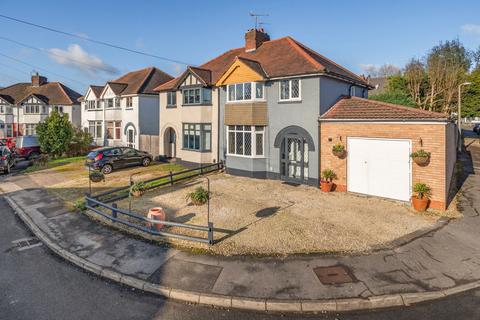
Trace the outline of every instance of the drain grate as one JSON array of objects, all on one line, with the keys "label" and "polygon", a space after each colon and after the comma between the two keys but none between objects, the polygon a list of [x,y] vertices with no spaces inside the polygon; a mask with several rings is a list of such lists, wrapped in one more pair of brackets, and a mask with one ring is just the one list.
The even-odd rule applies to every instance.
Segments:
[{"label": "drain grate", "polygon": [[31,238],[24,238],[13,241],[12,242],[18,249],[16,250],[21,251],[33,248],[39,246],[43,245],[42,244],[38,238],[34,237],[29,237]]},{"label": "drain grate", "polygon": [[334,265],[336,266],[322,267],[318,267],[313,269],[315,273],[319,279],[322,284],[327,285],[331,285],[349,283],[355,282],[356,280],[352,273],[346,266],[340,265]]}]

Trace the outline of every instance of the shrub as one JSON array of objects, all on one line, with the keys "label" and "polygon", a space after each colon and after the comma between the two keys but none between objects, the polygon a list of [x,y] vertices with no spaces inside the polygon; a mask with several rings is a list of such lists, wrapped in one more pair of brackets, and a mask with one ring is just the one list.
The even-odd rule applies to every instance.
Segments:
[{"label": "shrub", "polygon": [[75,201],[74,205],[73,205],[76,210],[79,211],[85,211],[86,209],[86,203],[84,199],[79,199]]},{"label": "shrub", "polygon": [[68,152],[69,156],[74,156],[85,155],[89,150],[91,143],[92,145],[93,139],[90,133],[89,133],[75,127],[73,136],[71,140],[70,145]]},{"label": "shrub", "polygon": [[342,144],[338,143],[336,144],[332,147],[332,151],[334,152],[341,153],[345,151],[345,147]]},{"label": "shrub", "polygon": [[204,204],[208,201],[209,197],[209,194],[207,190],[206,190],[202,187],[197,187],[194,191],[188,194],[187,194],[186,198],[188,202],[189,198],[195,205],[200,205]]},{"label": "shrub", "polygon": [[416,151],[410,154],[410,157],[414,158],[417,157],[423,157],[427,158],[430,157],[431,153],[429,152],[424,151],[426,150],[421,149]]},{"label": "shrub", "polygon": [[66,153],[69,148],[74,133],[74,129],[68,118],[68,114],[61,115],[56,111],[52,111],[50,115],[42,122],[37,125],[36,130],[41,150],[55,157],[61,156],[62,154]]},{"label": "shrub", "polygon": [[143,182],[136,182],[130,187],[130,191],[133,192],[138,192],[136,191],[142,192],[146,190],[146,184]]},{"label": "shrub", "polygon": [[337,178],[337,177],[334,171],[330,169],[326,169],[322,171],[321,176],[325,182],[326,181],[331,182],[333,180]]},{"label": "shrub", "polygon": [[416,193],[417,198],[420,199],[426,197],[428,198],[430,194],[431,190],[431,188],[427,185],[424,183],[416,183],[413,188],[414,193]]}]

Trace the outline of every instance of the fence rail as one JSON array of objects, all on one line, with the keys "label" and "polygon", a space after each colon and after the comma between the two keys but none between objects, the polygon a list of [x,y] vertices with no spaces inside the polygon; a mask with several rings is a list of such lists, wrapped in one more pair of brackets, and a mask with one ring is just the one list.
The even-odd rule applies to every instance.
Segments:
[{"label": "fence rail", "polygon": [[[88,194],[85,198],[86,202],[86,209],[112,221],[131,227],[149,234],[154,235],[204,243],[212,245],[214,242],[214,225],[208,220],[207,226],[189,224],[160,220],[154,220],[138,214],[129,210],[119,209],[115,203],[110,205],[109,203],[129,197],[129,193],[131,185],[127,186],[115,188],[95,195]],[[147,185],[147,189],[152,189],[167,185],[172,185],[178,182],[208,173],[220,170],[224,167],[222,162],[172,173],[144,181],[141,181]],[[165,231],[160,231],[156,229],[156,224],[205,232],[208,234],[206,238],[191,236]],[[128,220],[122,217],[123,216],[131,218],[137,221],[137,223]],[[101,198],[118,193],[120,194],[104,199]],[[150,228],[144,225],[150,225]]]}]

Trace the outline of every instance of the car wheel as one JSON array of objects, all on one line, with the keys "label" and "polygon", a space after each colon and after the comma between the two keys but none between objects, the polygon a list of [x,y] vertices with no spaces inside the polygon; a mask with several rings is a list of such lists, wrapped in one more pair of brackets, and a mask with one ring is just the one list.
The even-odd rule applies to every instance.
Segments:
[{"label": "car wheel", "polygon": [[110,174],[113,170],[113,169],[112,165],[108,164],[105,164],[102,168],[102,172],[105,174]]},{"label": "car wheel", "polygon": [[148,158],[144,158],[142,161],[142,166],[146,167],[150,165],[149,164],[151,163],[151,160]]}]

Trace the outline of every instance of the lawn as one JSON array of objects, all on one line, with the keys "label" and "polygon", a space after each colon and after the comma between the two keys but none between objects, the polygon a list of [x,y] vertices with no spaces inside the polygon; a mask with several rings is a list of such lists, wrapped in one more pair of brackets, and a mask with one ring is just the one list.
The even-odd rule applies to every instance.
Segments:
[{"label": "lawn", "polygon": [[[85,157],[75,157],[77,158],[56,159],[49,163],[48,167],[44,168],[38,168],[35,170],[27,171],[28,176],[64,201],[68,204],[72,205],[79,200],[83,199],[86,193],[90,192],[89,187],[88,171],[85,167]],[[129,185],[130,177],[134,173],[133,181],[141,181],[164,175],[170,172],[175,172],[186,169],[182,165],[171,163],[165,163],[153,162],[150,166],[146,167],[138,166],[115,170],[110,174],[105,176],[105,181],[91,184],[93,194],[105,191],[109,189]]]},{"label": "lawn", "polygon": [[76,157],[63,157],[49,160],[46,166],[39,165],[34,163],[34,164],[26,168],[21,172],[23,173],[30,173],[41,170],[49,169],[57,167],[66,165],[71,163],[80,162],[84,162],[85,160],[85,156],[80,156]]},{"label": "lawn", "polygon": [[[216,254],[233,255],[253,254],[268,255],[319,252],[325,253],[340,252],[356,253],[370,251],[375,248],[381,247],[403,236],[419,230],[431,227],[439,217],[438,212],[431,211],[426,214],[419,214],[413,211],[409,204],[372,197],[367,197],[344,193],[323,193],[317,188],[302,185],[294,186],[285,184],[280,181],[260,180],[218,173],[210,175],[211,187],[210,215],[215,227],[224,231],[215,233],[215,239],[219,242],[211,247],[200,244],[178,240],[171,241],[177,245],[211,251]],[[187,194],[199,186],[207,187],[205,179],[200,178],[170,187],[161,188],[147,192],[140,198],[132,198],[132,210],[145,216],[151,207],[162,207],[167,215],[167,220],[171,221],[201,225],[207,225],[207,205],[195,206],[185,199]],[[205,233],[183,229],[172,228],[172,231],[196,236],[205,237]],[[117,203],[120,208],[128,208],[128,198]]]}]

